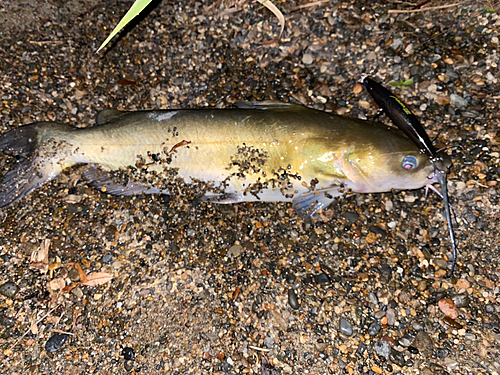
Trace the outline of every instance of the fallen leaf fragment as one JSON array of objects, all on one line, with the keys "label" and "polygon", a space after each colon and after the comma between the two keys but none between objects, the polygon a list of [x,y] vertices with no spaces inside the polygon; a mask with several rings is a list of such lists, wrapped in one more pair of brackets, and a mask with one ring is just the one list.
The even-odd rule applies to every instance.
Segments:
[{"label": "fallen leaf fragment", "polygon": [[102,285],[107,283],[114,278],[114,276],[108,273],[102,272],[95,272],[97,273],[92,273],[87,276],[87,278],[86,282],[82,282],[81,285],[88,286],[95,286]]},{"label": "fallen leaf fragment", "polygon": [[49,239],[44,239],[40,245],[39,249],[35,250],[31,255],[30,264],[30,268],[34,268],[39,270],[43,273],[47,273],[49,266],[49,259],[48,254],[51,242]]},{"label": "fallen leaf fragment", "polygon": [[81,267],[80,264],[76,263],[74,266],[74,267],[78,272],[79,273],[80,281],[84,283],[85,282],[87,281],[87,277],[85,273]]},{"label": "fallen leaf fragment", "polygon": [[67,285],[63,290],[64,292],[68,292],[68,293],[77,286],[80,285],[80,282],[77,282],[70,285]]},{"label": "fallen leaf fragment", "polygon": [[439,308],[440,308],[443,313],[444,314],[452,319],[456,319],[459,315],[458,309],[457,309],[453,300],[448,298],[444,298],[446,299],[441,299],[438,303]]}]

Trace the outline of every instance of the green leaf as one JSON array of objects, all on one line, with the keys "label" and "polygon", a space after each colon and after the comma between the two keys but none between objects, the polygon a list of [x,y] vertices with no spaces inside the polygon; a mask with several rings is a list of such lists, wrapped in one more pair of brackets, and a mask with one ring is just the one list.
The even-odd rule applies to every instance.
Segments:
[{"label": "green leaf", "polygon": [[497,12],[493,9],[485,9],[486,13],[488,13],[493,14]]},{"label": "green leaf", "polygon": [[117,34],[133,19],[154,0],[136,0],[135,2],[126,14],[108,37],[102,44],[99,48],[96,53],[102,50],[110,41],[113,37]]},{"label": "green leaf", "polygon": [[413,84],[414,82],[413,78],[411,78],[405,81],[395,82],[391,82],[390,85],[393,86],[397,87],[406,86]]}]

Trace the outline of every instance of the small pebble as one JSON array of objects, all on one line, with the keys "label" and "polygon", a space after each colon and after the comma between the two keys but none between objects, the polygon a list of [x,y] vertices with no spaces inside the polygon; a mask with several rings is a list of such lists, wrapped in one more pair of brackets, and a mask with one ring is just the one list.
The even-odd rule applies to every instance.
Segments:
[{"label": "small pebble", "polygon": [[434,260],[433,258],[433,264],[442,269],[447,269],[448,265],[448,262],[443,259],[439,258],[435,258]]},{"label": "small pebble", "polygon": [[134,362],[132,361],[125,361],[124,366],[125,370],[129,372],[133,370],[133,368]]},{"label": "small pebble", "polygon": [[274,347],[274,341],[272,337],[266,337],[264,340],[264,342],[265,346],[269,349],[273,349]]},{"label": "small pebble", "polygon": [[399,339],[399,344],[404,347],[408,347],[411,343],[412,339],[409,335],[405,335]]},{"label": "small pebble", "polygon": [[493,305],[489,304],[485,307],[486,312],[491,313],[495,313],[495,307]]},{"label": "small pebble", "polygon": [[323,273],[316,275],[315,278],[316,283],[321,284],[326,284],[330,283],[330,279],[329,277],[326,273]]},{"label": "small pebble", "polygon": [[386,314],[387,320],[388,318],[387,324],[390,325],[394,325],[396,320],[395,317],[395,310],[393,309],[387,309]]},{"label": "small pebble", "polygon": [[445,105],[450,104],[450,97],[446,95],[440,95],[436,97],[435,101],[440,105]]},{"label": "small pebble", "polygon": [[103,263],[109,263],[113,258],[113,256],[111,252],[107,252],[103,257],[102,259]]},{"label": "small pebble", "polygon": [[389,360],[394,363],[398,365],[399,367],[403,367],[406,365],[406,361],[403,353],[400,352],[392,348],[391,347],[391,352],[389,356]]},{"label": "small pebble", "polygon": [[124,349],[123,347],[122,354],[123,356],[126,361],[134,360],[135,356],[134,350],[130,347],[125,347]]},{"label": "small pebble", "polygon": [[377,322],[373,322],[369,327],[367,331],[368,334],[373,337],[374,336],[375,336],[380,332],[381,328],[381,324]]},{"label": "small pebble", "polygon": [[0,286],[0,294],[8,298],[14,298],[19,291],[19,288],[14,282],[8,281],[1,285]]},{"label": "small pebble", "polygon": [[300,305],[296,292],[292,289],[289,289],[288,292],[288,300],[289,304],[292,308],[296,310],[299,309]]},{"label": "small pebble", "polygon": [[375,305],[378,305],[378,299],[375,293],[371,292],[368,295],[368,297],[371,303]]},{"label": "small pebble", "polygon": [[314,60],[312,55],[306,53],[306,54],[303,55],[302,61],[303,63],[309,65],[307,64],[312,64]]},{"label": "small pebble", "polygon": [[439,348],[436,350],[436,354],[437,358],[442,359],[446,358],[448,354],[448,352],[447,350],[442,348]]},{"label": "small pebble", "polygon": [[389,342],[381,340],[374,343],[374,349],[378,356],[381,357],[388,359],[389,356],[391,352],[391,345]]},{"label": "small pebble", "polygon": [[54,333],[48,340],[45,345],[45,350],[50,353],[52,353],[58,350],[64,346],[69,336],[68,334]]},{"label": "small pebble", "polygon": [[343,334],[347,336],[351,336],[353,333],[353,328],[350,322],[347,320],[343,318],[341,318],[339,324],[339,331]]},{"label": "small pebble", "polygon": [[410,348],[413,347],[417,349],[418,349],[419,354],[420,353],[425,357],[430,357],[432,354],[434,350],[434,344],[429,334],[424,331],[419,331],[415,337],[414,341],[412,342],[412,346],[411,346],[407,349],[411,352]]},{"label": "small pebble", "polygon": [[75,268],[71,268],[68,272],[68,276],[70,280],[75,282],[80,280],[80,276],[79,272]]},{"label": "small pebble", "polygon": [[466,108],[468,104],[467,100],[466,100],[462,97],[456,94],[451,94],[450,97],[451,104],[454,105],[459,108]]},{"label": "small pebble", "polygon": [[244,253],[244,248],[240,245],[234,245],[228,250],[227,255],[230,257],[236,258],[240,256],[240,255]]},{"label": "small pebble", "polygon": [[445,316],[442,321],[450,327],[452,327],[456,329],[462,329],[463,327],[462,325],[453,319],[448,316]]},{"label": "small pebble", "polygon": [[416,347],[412,346],[410,346],[409,345],[408,350],[411,354],[418,354],[419,352],[419,351]]},{"label": "small pebble", "polygon": [[450,358],[445,358],[444,361],[444,363],[448,368],[453,369],[457,368],[458,366],[458,365],[457,361]]},{"label": "small pebble", "polygon": [[342,214],[344,218],[349,224],[353,224],[356,223],[359,218],[359,216],[357,213],[353,212],[346,212]]}]

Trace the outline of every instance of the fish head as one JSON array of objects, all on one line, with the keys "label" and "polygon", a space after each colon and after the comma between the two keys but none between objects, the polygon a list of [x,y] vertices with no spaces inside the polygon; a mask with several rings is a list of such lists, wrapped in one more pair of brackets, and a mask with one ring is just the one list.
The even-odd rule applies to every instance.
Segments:
[{"label": "fish head", "polygon": [[348,153],[344,157],[343,170],[349,181],[348,187],[354,191],[363,193],[380,192],[385,192],[393,190],[408,190],[421,188],[435,182],[434,168],[428,156],[422,153],[412,145],[399,149],[369,147],[361,148]]}]

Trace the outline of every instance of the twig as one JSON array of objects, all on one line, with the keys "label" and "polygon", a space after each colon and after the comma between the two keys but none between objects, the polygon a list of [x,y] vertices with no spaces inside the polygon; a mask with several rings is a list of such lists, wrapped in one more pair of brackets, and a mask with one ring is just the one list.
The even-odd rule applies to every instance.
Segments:
[{"label": "twig", "polygon": [[269,352],[270,350],[271,349],[257,347],[249,345],[250,348],[258,351]]},{"label": "twig", "polygon": [[305,8],[312,7],[317,5],[321,5],[322,4],[331,1],[329,0],[317,0],[319,1],[314,1],[309,3],[303,4],[293,8],[290,10],[294,11]]},{"label": "twig", "polygon": [[454,4],[450,4],[441,6],[430,7],[417,9],[409,10],[389,10],[388,13],[391,14],[395,14],[414,13],[427,11],[445,9],[453,7],[459,5],[459,3],[452,3]]},{"label": "twig", "polygon": [[74,336],[76,334],[74,333],[65,331],[57,329],[52,329],[51,332],[63,334],[70,335]]},{"label": "twig", "polygon": [[482,184],[475,180],[472,180],[472,182],[481,187],[485,188],[489,188],[489,186]]},{"label": "twig", "polygon": [[55,44],[53,45],[60,44],[64,43],[64,41],[62,41],[58,40],[54,41],[47,40],[45,41],[29,41],[30,44],[40,45],[50,45]]}]

